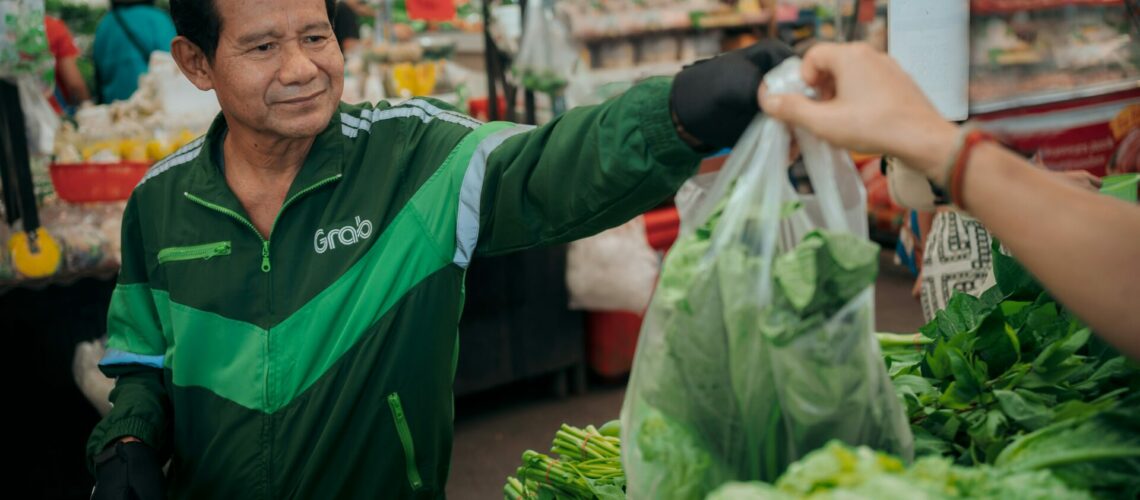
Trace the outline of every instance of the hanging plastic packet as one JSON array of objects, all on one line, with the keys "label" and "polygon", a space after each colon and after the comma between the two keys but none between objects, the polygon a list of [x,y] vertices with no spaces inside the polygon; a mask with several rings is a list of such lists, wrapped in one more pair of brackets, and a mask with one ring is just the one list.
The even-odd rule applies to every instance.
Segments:
[{"label": "hanging plastic packet", "polygon": [[557,17],[554,0],[544,0],[530,6],[526,13],[525,28],[520,45],[521,49],[514,62],[511,72],[515,84],[534,91],[555,95],[559,94],[566,86],[578,61],[578,51],[570,36],[566,24]]},{"label": "hanging plastic packet", "polygon": [[[623,459],[630,498],[699,499],[726,481],[775,480],[789,464],[835,438],[851,445],[865,445],[906,458],[913,456],[913,440],[906,420],[886,372],[874,336],[874,284],[880,249],[868,240],[864,190],[849,156],[799,129],[793,134],[802,152],[813,194],[798,194],[789,183],[788,158],[792,136],[784,124],[759,116],[743,135],[714,185],[687,218],[680,238],[665,261],[660,281],[643,326],[622,413]],[[800,61],[793,57],[764,78],[772,93],[809,92],[800,78]]]}]

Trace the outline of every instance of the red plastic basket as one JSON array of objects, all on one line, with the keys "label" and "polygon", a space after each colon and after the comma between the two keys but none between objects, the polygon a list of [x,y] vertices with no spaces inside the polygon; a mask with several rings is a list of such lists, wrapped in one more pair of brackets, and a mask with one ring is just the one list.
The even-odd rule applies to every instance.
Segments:
[{"label": "red plastic basket", "polygon": [[138,162],[120,162],[118,163],[93,163],[51,164],[49,168],[51,179],[58,196],[65,201],[74,203],[119,201],[127,199],[150,167],[150,163]]}]

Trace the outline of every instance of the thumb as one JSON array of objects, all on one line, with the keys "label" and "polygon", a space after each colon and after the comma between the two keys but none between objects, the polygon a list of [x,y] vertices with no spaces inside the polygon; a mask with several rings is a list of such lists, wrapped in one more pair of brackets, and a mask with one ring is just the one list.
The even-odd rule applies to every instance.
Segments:
[{"label": "thumb", "polygon": [[824,127],[828,121],[827,105],[800,94],[771,94],[765,93],[761,98],[761,110],[766,114],[788,124],[802,127],[818,134],[820,128]]}]

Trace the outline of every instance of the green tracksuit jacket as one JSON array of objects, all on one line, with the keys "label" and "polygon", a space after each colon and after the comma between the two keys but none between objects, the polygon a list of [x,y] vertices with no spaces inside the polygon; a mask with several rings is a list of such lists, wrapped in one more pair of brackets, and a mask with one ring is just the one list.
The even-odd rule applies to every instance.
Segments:
[{"label": "green tracksuit jacket", "polygon": [[117,379],[112,411],[95,427],[88,444],[88,460],[119,437],[133,435],[173,458],[167,481],[171,496],[181,498],[389,498],[442,496],[448,473],[453,431],[453,381],[466,266],[474,254],[498,254],[580,238],[619,224],[661,202],[693,173],[700,156],[678,138],[669,111],[669,80],[647,80],[606,104],[572,110],[541,128],[478,122],[422,98],[397,106],[342,106],[315,143],[287,196],[268,239],[256,231],[224,179],[217,156],[226,125],[220,117],[207,134],[154,166],[131,195],[123,219],[122,268],[109,311],[109,345],[100,368]]}]

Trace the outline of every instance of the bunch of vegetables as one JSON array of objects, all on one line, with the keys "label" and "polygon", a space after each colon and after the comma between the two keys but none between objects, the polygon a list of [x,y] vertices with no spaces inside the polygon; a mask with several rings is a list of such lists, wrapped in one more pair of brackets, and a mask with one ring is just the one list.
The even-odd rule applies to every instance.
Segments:
[{"label": "bunch of vegetables", "polygon": [[523,465],[517,469],[516,477],[509,477],[504,488],[505,500],[542,499],[624,500],[625,496],[625,479],[621,464],[620,426],[615,420],[597,429],[592,425],[582,429],[564,424],[556,433],[552,445],[551,452],[556,458],[530,450],[524,452],[522,458]]},{"label": "bunch of vegetables", "polygon": [[543,69],[536,69],[529,67],[520,69],[516,67],[511,70],[513,75],[522,85],[525,88],[535,91],[554,95],[559,93],[567,86],[568,82],[566,78],[558,71]]},{"label": "bunch of vegetables", "polygon": [[832,442],[790,466],[785,474],[772,484],[756,482],[726,484],[708,496],[708,500],[787,500],[804,499],[891,500],[976,498],[985,499],[1028,498],[1058,500],[1091,498],[1088,493],[1072,489],[1047,470],[1009,471],[988,466],[968,467],[957,465],[947,458],[930,456],[921,458],[908,467],[898,458],[865,447],[851,448],[839,442]]},{"label": "bunch of vegetables", "polygon": [[993,464],[1015,470],[1050,469],[1072,487],[1107,495],[1134,498],[1140,495],[1140,399],[1128,396],[1140,387],[1140,368],[1093,336],[1089,328],[1052,298],[995,242],[993,251],[996,285],[978,297],[958,293],[916,337],[880,336],[887,365],[912,426],[918,455],[946,456],[959,465]]},{"label": "bunch of vegetables", "polygon": [[1140,498],[1140,396],[1133,392],[1140,384],[1140,368],[1092,336],[1090,330],[1049,296],[1032,277],[994,243],[993,253],[997,285],[977,298],[961,293],[916,335],[877,335],[898,395],[903,401],[916,439],[917,460],[909,467],[895,457],[863,447],[854,449],[835,441],[791,465],[775,483],[728,483],[708,497],[715,500],[829,498],[859,499],[1040,498]]}]

